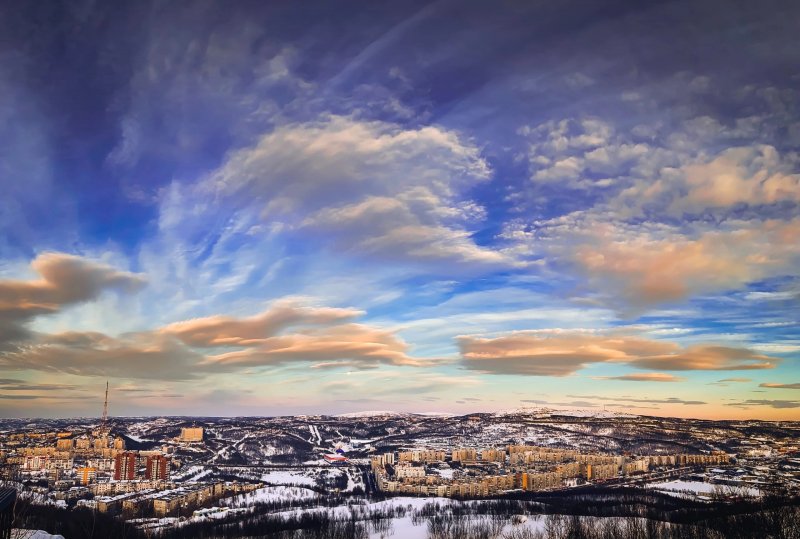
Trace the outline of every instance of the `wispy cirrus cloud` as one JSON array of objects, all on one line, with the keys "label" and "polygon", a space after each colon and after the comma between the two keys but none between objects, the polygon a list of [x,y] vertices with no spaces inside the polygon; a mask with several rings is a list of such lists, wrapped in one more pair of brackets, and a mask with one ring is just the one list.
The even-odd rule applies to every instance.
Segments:
[{"label": "wispy cirrus cloud", "polygon": [[[221,166],[192,187],[174,186],[162,203],[162,229],[184,229],[187,236],[195,229],[207,229],[206,210],[216,213],[234,207],[241,218],[251,209],[251,233],[290,233],[333,250],[371,258],[437,265],[452,263],[447,270],[510,267],[516,262],[497,250],[480,246],[471,237],[472,227],[484,219],[484,208],[465,197],[469,189],[490,179],[491,172],[478,147],[455,131],[433,126],[406,128],[390,122],[361,120],[347,116],[325,115],[314,121],[282,125],[264,135],[253,145],[233,153]],[[187,200],[193,201],[191,213],[186,211]]]}]

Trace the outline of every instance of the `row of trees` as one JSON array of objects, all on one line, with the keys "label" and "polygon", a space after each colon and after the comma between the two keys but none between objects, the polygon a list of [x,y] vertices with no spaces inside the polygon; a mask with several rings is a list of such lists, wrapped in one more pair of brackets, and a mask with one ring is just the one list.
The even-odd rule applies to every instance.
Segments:
[{"label": "row of trees", "polygon": [[[785,498],[766,498],[728,503],[701,503],[653,493],[631,492],[621,489],[604,493],[586,492],[569,496],[544,496],[537,500],[521,499],[504,499],[463,502],[442,500],[415,507],[403,504],[383,504],[377,507],[342,498],[295,500],[289,504],[276,500],[254,506],[250,512],[207,521],[183,523],[180,527],[148,532],[147,536],[168,539],[224,539],[241,538],[318,539],[365,539],[369,537],[402,537],[402,530],[394,530],[399,518],[410,517],[405,523],[424,527],[430,539],[639,539],[663,537],[667,539],[702,539],[743,538],[800,539],[800,500]],[[66,510],[51,506],[32,505],[23,500],[17,510],[16,527],[43,529],[73,539],[111,537],[138,539],[147,535],[121,520],[87,509]]]}]

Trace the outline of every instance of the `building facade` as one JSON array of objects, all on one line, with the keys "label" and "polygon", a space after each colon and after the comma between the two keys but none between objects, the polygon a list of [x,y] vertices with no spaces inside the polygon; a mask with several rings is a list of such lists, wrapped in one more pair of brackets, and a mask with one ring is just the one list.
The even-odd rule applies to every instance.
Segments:
[{"label": "building facade", "polygon": [[115,458],[114,480],[122,480],[124,481],[136,479],[137,458],[136,454],[129,452],[119,453]]}]

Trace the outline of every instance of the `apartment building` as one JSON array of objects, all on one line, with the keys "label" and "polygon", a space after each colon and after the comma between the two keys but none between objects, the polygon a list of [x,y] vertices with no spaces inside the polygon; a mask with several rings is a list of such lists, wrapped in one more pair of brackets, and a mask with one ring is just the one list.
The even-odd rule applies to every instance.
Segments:
[{"label": "apartment building", "polygon": [[472,462],[477,461],[478,453],[476,449],[470,448],[452,449],[451,458],[452,461],[460,462],[464,462],[468,461]]},{"label": "apartment building", "polygon": [[395,475],[398,479],[409,478],[424,478],[426,474],[425,473],[425,468],[421,466],[399,465],[395,467]]},{"label": "apartment building", "polygon": [[398,452],[398,462],[422,462],[426,463],[441,462],[445,460],[446,454],[444,451],[432,450],[414,450],[412,451]]},{"label": "apartment building", "polygon": [[480,451],[480,460],[486,462],[493,462],[504,463],[506,459],[506,451],[492,448],[490,449],[484,449]]},{"label": "apartment building", "polygon": [[203,427],[182,427],[180,435],[180,441],[185,442],[199,442],[203,441],[204,431]]},{"label": "apartment building", "polygon": [[127,481],[135,479],[137,468],[137,454],[130,452],[125,452],[117,455],[115,461],[114,479],[120,481]]}]

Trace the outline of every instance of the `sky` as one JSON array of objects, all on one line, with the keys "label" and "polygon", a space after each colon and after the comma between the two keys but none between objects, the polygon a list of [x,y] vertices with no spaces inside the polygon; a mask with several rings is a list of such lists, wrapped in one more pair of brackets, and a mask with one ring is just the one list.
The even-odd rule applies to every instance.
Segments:
[{"label": "sky", "polygon": [[0,2],[0,417],[99,417],[108,379],[110,415],[295,415],[379,410],[458,413],[544,407],[702,418],[800,420],[800,46],[796,37],[800,5],[792,1],[465,1],[343,2],[80,0],[65,2]]}]

